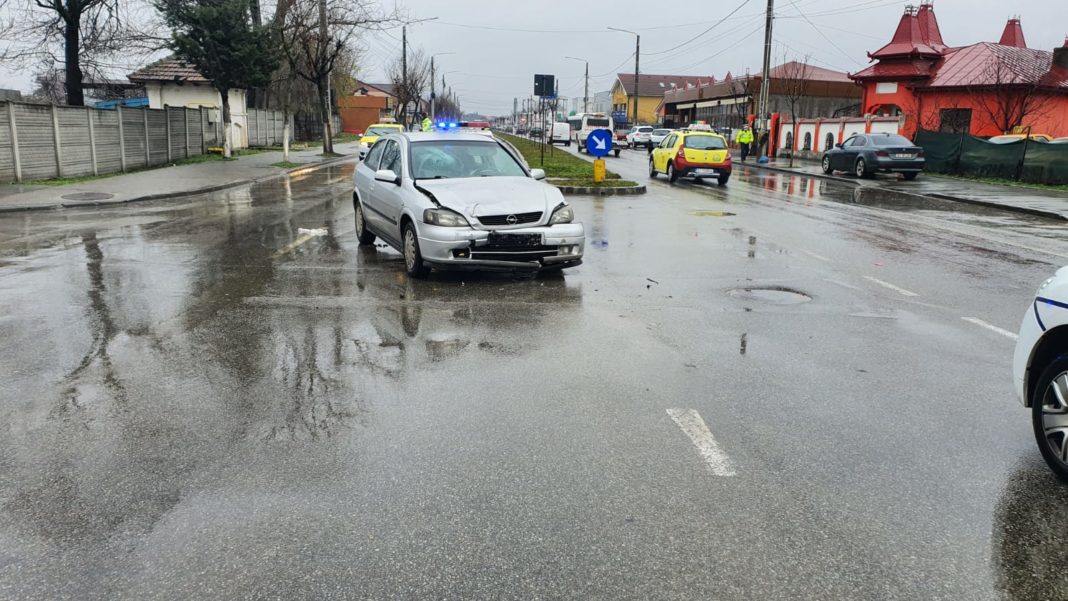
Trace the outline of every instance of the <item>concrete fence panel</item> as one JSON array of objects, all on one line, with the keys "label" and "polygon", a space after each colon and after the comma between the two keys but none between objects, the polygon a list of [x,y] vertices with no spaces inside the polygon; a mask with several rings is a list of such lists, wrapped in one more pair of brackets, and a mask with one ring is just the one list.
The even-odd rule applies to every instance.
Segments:
[{"label": "concrete fence panel", "polygon": [[99,174],[113,173],[121,171],[122,165],[120,151],[118,124],[118,113],[114,110],[90,110],[88,114],[92,115],[98,168]]},{"label": "concrete fence panel", "polygon": [[59,129],[62,165],[62,177],[78,177],[94,174],[93,163],[93,149],[91,144],[87,109],[80,107],[55,107]]},{"label": "concrete fence panel", "polygon": [[145,108],[122,108],[124,148],[127,170],[147,167],[147,139],[145,127]]},{"label": "concrete fence panel", "polygon": [[0,106],[0,181],[16,181],[16,172],[14,162],[13,141],[11,128],[9,118],[9,112],[14,108],[9,105],[7,106]]},{"label": "concrete fence panel", "polygon": [[23,181],[53,178],[58,176],[58,168],[56,160],[56,150],[51,105],[32,105],[16,104],[14,110],[18,132],[18,151],[20,158]]}]

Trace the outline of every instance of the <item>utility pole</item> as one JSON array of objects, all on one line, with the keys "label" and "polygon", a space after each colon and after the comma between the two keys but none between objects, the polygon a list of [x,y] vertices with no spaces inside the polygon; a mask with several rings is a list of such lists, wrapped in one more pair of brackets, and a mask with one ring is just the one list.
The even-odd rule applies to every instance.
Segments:
[{"label": "utility pole", "polygon": [[[330,73],[325,74],[325,98],[320,98],[323,123],[323,154],[326,155],[333,153],[332,141],[331,112],[331,104]],[[322,44],[329,44],[329,37],[327,13],[327,0],[319,0],[318,6],[319,12],[319,31],[320,39]]]},{"label": "utility pole", "polygon": [[608,27],[609,30],[628,33],[636,36],[635,65],[633,93],[633,99],[634,121],[629,125],[634,126],[638,125],[639,105],[639,76],[640,72],[639,68],[640,52],[640,35],[633,31],[612,27]]},{"label": "utility pole", "polygon": [[407,52],[406,24],[402,28],[402,100],[405,104],[402,108],[402,124],[405,130],[409,130],[408,123],[408,104],[410,104],[410,100],[408,97],[408,89]]},{"label": "utility pole", "polygon": [[513,100],[512,131],[511,133],[514,135],[516,131],[518,120],[518,98],[514,96]]},{"label": "utility pole", "polygon": [[434,87],[435,73],[435,69],[434,56],[431,56],[430,63],[430,68],[431,74],[430,81],[431,85],[430,98],[430,117],[432,120],[436,119],[435,104],[435,91]]},{"label": "utility pole", "polygon": [[769,78],[772,44],[772,34],[774,14],[774,0],[768,0],[766,15],[765,38],[761,85],[756,119],[757,127],[756,141],[760,150],[760,156],[758,160],[765,159],[766,148],[759,142],[764,134],[768,132],[767,110],[769,91]]},{"label": "utility pole", "polygon": [[581,61],[585,63],[585,84],[583,102],[583,113],[589,113],[589,64],[587,60],[580,58],[568,56],[566,59]]}]

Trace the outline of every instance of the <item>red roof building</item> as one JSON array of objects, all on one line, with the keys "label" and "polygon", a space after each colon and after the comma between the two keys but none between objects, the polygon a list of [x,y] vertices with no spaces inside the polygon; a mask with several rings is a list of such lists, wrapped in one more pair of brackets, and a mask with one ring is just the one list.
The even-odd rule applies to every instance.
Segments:
[{"label": "red roof building", "polygon": [[961,47],[949,47],[943,40],[931,0],[926,0],[919,7],[907,6],[890,42],[869,55],[875,64],[849,77],[864,89],[862,107],[864,114],[905,116],[905,132],[913,133],[918,129],[968,133],[979,136],[989,136],[1030,127],[1032,132],[1068,137],[1068,43],[1051,51],[1027,48],[1020,18],[1009,19],[998,43],[981,42]]}]

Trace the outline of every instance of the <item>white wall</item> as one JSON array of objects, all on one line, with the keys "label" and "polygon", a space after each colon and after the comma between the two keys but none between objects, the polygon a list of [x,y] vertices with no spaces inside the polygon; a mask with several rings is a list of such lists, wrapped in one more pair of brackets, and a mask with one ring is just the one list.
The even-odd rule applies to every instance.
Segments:
[{"label": "white wall", "polygon": [[848,139],[851,135],[865,133],[866,127],[866,123],[863,121],[860,122],[852,123],[846,123],[844,126],[842,140]]},{"label": "white wall", "polygon": [[[221,95],[210,85],[186,83],[181,85],[170,83],[146,83],[145,87],[150,107],[160,109],[167,105],[193,108],[200,107],[211,107],[219,109],[221,118]],[[244,90],[232,90],[228,93],[233,127],[232,142],[234,147],[243,148],[248,146],[246,94]]]},{"label": "white wall", "polygon": [[897,134],[899,130],[899,123],[897,120],[891,121],[876,121],[872,120],[871,131],[873,133],[884,133]]}]

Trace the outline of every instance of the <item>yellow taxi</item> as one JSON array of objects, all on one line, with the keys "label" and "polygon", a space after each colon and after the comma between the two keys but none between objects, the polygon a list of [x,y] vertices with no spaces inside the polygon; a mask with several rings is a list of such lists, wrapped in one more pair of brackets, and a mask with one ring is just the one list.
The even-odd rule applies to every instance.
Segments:
[{"label": "yellow taxi", "polygon": [[702,131],[675,131],[667,135],[651,153],[649,163],[650,178],[655,179],[659,173],[666,174],[672,184],[682,176],[699,180],[703,178],[716,178],[721,186],[726,184],[730,177],[732,169],[732,161],[726,139],[718,134]]},{"label": "yellow taxi", "polygon": [[365,157],[371,146],[382,136],[405,131],[403,125],[395,123],[379,123],[369,126],[360,139],[360,147],[359,151],[360,159]]}]

